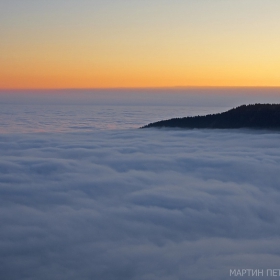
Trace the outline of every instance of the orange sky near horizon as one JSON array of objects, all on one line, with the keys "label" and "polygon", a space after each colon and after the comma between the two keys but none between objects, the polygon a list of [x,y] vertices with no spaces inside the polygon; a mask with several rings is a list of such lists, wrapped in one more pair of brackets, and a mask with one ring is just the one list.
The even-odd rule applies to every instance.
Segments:
[{"label": "orange sky near horizon", "polygon": [[13,0],[9,3],[0,3],[0,33],[1,37],[0,68],[0,89],[98,88],[186,87],[190,86],[201,87],[209,86],[216,87],[275,87],[280,86],[280,54],[279,50],[280,42],[279,32],[280,28],[280,1],[271,0],[265,1],[258,0],[230,1],[162,1],[155,0],[147,1],[109,1],[105,3],[98,0],[79,2],[75,0],[65,1],[61,0],[32,5],[25,1],[19,2]]}]

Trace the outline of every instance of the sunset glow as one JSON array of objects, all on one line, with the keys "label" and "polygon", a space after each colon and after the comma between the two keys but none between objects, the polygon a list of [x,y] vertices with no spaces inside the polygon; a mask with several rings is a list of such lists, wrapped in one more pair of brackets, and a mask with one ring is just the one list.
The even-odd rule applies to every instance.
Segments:
[{"label": "sunset glow", "polygon": [[88,1],[13,1],[0,2],[0,33],[1,37],[0,68],[0,89],[49,88],[92,88],[147,87],[206,86],[280,86],[280,55],[279,51],[280,41],[279,31],[280,27],[280,2],[276,0],[212,1]]}]

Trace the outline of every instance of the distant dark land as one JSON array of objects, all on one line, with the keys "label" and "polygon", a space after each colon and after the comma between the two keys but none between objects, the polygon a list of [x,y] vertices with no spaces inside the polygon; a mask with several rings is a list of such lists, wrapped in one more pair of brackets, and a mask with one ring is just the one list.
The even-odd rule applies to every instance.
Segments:
[{"label": "distant dark land", "polygon": [[175,118],[167,120],[163,120],[149,124],[141,128],[149,128],[153,127],[160,128],[166,127],[181,128],[196,128],[219,129],[235,129],[242,128],[265,129],[280,129],[280,104],[256,104],[252,105],[244,105],[237,107],[225,112],[215,114],[211,114],[203,116],[199,116],[179,118]]}]

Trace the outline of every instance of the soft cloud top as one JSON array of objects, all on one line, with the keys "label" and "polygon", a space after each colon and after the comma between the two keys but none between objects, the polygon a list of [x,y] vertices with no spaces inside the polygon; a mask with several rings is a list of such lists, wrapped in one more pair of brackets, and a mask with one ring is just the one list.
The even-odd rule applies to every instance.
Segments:
[{"label": "soft cloud top", "polygon": [[0,217],[1,221],[0,264],[1,279],[59,280],[94,279],[119,280],[132,279],[138,280],[211,279],[230,279],[229,270],[236,268],[279,268],[280,256],[279,242],[280,182],[280,164],[279,134],[270,132],[190,130],[132,130],[87,133],[4,135],[0,136]]}]

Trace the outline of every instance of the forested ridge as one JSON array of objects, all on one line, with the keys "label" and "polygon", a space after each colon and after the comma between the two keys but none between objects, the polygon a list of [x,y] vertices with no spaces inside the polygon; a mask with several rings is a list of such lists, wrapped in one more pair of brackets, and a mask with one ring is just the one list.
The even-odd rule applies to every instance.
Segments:
[{"label": "forested ridge", "polygon": [[280,129],[280,104],[254,104],[252,105],[243,105],[218,114],[211,114],[203,116],[199,116],[179,118],[175,118],[167,120],[163,120],[149,124],[141,128],[158,127],[167,127],[190,128],[209,128],[226,129],[249,128],[272,129]]}]

